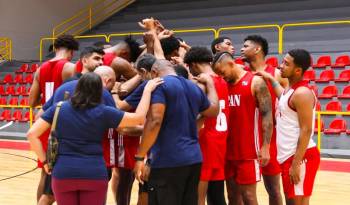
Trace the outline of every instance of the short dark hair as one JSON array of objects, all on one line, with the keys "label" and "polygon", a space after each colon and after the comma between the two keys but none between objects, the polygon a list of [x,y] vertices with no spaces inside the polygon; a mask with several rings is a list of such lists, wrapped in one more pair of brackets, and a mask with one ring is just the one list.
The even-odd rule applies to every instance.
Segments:
[{"label": "short dark hair", "polygon": [[87,46],[89,47],[85,47],[80,54],[80,59],[82,59],[84,57],[89,57],[94,53],[101,54],[99,55],[104,55],[105,53],[102,48],[94,46]]},{"label": "short dark hair", "polygon": [[303,72],[304,73],[311,65],[311,56],[309,52],[303,49],[293,49],[289,51],[288,50],[288,54],[294,59],[293,61],[295,65],[302,68]]},{"label": "short dark hair", "polygon": [[168,55],[169,55],[174,51],[179,49],[180,47],[180,43],[178,39],[173,36],[169,36],[171,37],[165,38],[160,40],[161,45],[165,56]]},{"label": "short dark hair", "polygon": [[127,36],[124,40],[124,41],[128,46],[130,50],[130,60],[131,62],[135,62],[139,55],[141,54],[142,50],[140,48],[140,44],[130,35],[131,36]]},{"label": "short dark hair", "polygon": [[86,109],[94,107],[100,104],[101,102],[103,88],[102,83],[100,76],[93,72],[89,72],[85,74],[79,79],[79,80],[73,96],[72,95],[71,102],[72,106],[76,109]]},{"label": "short dark hair", "polygon": [[214,67],[216,63],[218,63],[219,60],[223,58],[221,57],[224,55],[226,55],[232,58],[233,60],[234,58],[231,53],[230,53],[226,51],[225,51],[223,52],[216,53],[213,59],[212,63],[212,67]]},{"label": "short dark hair", "polygon": [[175,65],[174,68],[175,71],[178,76],[181,76],[185,78],[186,79],[190,78],[189,77],[189,74],[187,70],[184,66],[177,64],[179,65]]},{"label": "short dark hair", "polygon": [[65,48],[69,50],[75,50],[73,51],[79,50],[79,43],[72,35],[68,35],[64,34],[65,35],[60,35],[56,40],[55,38],[54,44],[54,48],[57,49],[61,48]]},{"label": "short dark hair", "polygon": [[217,52],[215,46],[220,43],[225,42],[223,41],[227,39],[231,41],[232,41],[231,38],[224,36],[220,37],[219,37],[213,40],[211,44],[211,49],[213,54],[216,54]]},{"label": "short dark hair", "polygon": [[205,47],[193,47],[185,54],[184,61],[186,64],[197,63],[211,63],[213,60],[213,56],[209,49],[208,49]]},{"label": "short dark hair", "polygon": [[141,70],[141,68],[143,68],[147,71],[150,72],[152,67],[156,60],[156,58],[151,54],[146,53],[146,54],[143,55],[139,57],[136,63],[136,68],[137,70]]},{"label": "short dark hair", "polygon": [[93,46],[98,47],[103,49],[105,45],[111,45],[111,43],[102,41],[98,41],[94,43],[93,42]]},{"label": "short dark hair", "polygon": [[250,35],[248,36],[243,40],[245,41],[243,42],[248,41],[248,40],[260,45],[262,47],[262,51],[263,51],[265,57],[268,53],[269,49],[268,43],[266,39],[259,35]]}]

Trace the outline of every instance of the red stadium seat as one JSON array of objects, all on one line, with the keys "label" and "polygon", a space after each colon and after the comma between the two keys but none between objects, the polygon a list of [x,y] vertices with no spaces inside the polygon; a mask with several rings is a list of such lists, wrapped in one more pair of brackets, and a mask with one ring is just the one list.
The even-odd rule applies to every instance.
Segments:
[{"label": "red stadium seat", "polygon": [[350,112],[350,103],[349,103],[346,108],[346,111],[349,112]]},{"label": "red stadium seat", "polygon": [[313,68],[324,68],[328,66],[331,66],[331,57],[329,56],[320,56],[317,62],[317,64],[313,65]]},{"label": "red stadium seat", "polygon": [[6,74],[4,77],[3,81],[1,82],[5,84],[8,83],[12,83],[13,82],[13,78],[11,74]]},{"label": "red stadium seat", "polygon": [[318,98],[323,99],[325,99],[335,97],[337,96],[338,90],[336,86],[334,85],[330,85],[328,86],[327,86],[323,89],[322,94],[318,95]]},{"label": "red stadium seat", "polygon": [[350,99],[350,85],[349,85],[347,86],[343,89],[343,90],[342,94],[338,96],[338,98],[345,99]]},{"label": "red stadium seat", "polygon": [[320,77],[321,78],[314,80],[317,82],[326,82],[333,81],[335,77],[335,74],[333,70],[325,70],[321,72]]},{"label": "red stadium seat", "polygon": [[19,83],[17,84],[23,83],[23,75],[21,74],[16,74],[15,78],[14,79],[13,83]]},{"label": "red stadium seat", "polygon": [[18,98],[16,97],[12,98],[11,98],[9,102],[9,105],[18,105]]},{"label": "red stadium seat", "polygon": [[[318,122],[316,118],[315,120],[314,129],[314,133],[318,133]],[[324,123],[321,118],[321,132],[325,131],[324,130]]]},{"label": "red stadium seat", "polygon": [[4,110],[1,115],[0,118],[1,121],[11,121],[11,114],[10,110]]},{"label": "red stadium seat", "polygon": [[346,122],[345,120],[340,118],[337,118],[335,119],[330,123],[329,128],[325,129],[324,128],[324,133],[327,134],[341,134],[342,132],[346,132]]},{"label": "red stadium seat", "polygon": [[270,57],[266,60],[266,64],[267,64],[273,67],[278,67],[279,62],[278,64],[278,58],[273,56],[271,57]]},{"label": "red stadium seat", "polygon": [[5,89],[3,85],[0,85],[0,95],[7,95],[5,93]]},{"label": "red stadium seat", "polygon": [[22,117],[22,122],[28,122],[30,117],[30,113],[28,110],[24,115],[23,119]]},{"label": "red stadium seat", "polygon": [[33,81],[33,74],[29,74],[25,77],[24,82],[25,83],[29,83],[30,85]]},{"label": "red stadium seat", "polygon": [[19,69],[14,72],[16,73],[23,73],[27,71],[29,67],[28,64],[22,64],[20,68]]},{"label": "red stadium seat", "polygon": [[236,64],[244,65],[245,64],[243,60],[240,58],[236,58],[235,61]]},{"label": "red stadium seat", "polygon": [[315,77],[316,75],[314,70],[309,70],[305,71],[303,76],[303,80],[310,81],[314,81],[316,77]]},{"label": "red stadium seat", "polygon": [[333,68],[344,68],[345,66],[349,66],[350,64],[350,57],[348,55],[345,55],[337,57],[336,61],[334,62],[336,63],[331,66]]},{"label": "red stadium seat", "polygon": [[325,107],[326,111],[330,111],[341,112],[342,110],[342,105],[340,101],[331,101],[327,103]]},{"label": "red stadium seat", "polygon": [[15,89],[14,85],[10,85],[8,86],[7,86],[6,90],[5,95],[15,95]]},{"label": "red stadium seat", "polygon": [[27,98],[22,98],[20,102],[20,105],[24,106],[28,106],[29,104],[29,99]]},{"label": "red stadium seat", "polygon": [[3,98],[0,98],[0,105],[7,105],[7,99],[5,97],[1,97]]},{"label": "red stadium seat", "polygon": [[15,112],[14,110],[11,120],[14,121],[22,121],[23,120],[22,111],[20,110],[16,110]]},{"label": "red stadium seat", "polygon": [[32,64],[29,69],[29,66],[26,71],[27,73],[31,73],[36,72],[36,71],[39,66],[38,64]]},{"label": "red stadium seat", "polygon": [[19,95],[27,95],[26,88],[27,87],[23,85],[18,87],[17,86],[16,93],[14,94]]},{"label": "red stadium seat", "polygon": [[340,73],[338,78],[334,80],[336,81],[334,82],[349,82],[350,80],[350,70],[345,70]]},{"label": "red stadium seat", "polygon": [[314,92],[317,97],[318,95],[318,89],[317,85],[309,85],[309,86]]}]

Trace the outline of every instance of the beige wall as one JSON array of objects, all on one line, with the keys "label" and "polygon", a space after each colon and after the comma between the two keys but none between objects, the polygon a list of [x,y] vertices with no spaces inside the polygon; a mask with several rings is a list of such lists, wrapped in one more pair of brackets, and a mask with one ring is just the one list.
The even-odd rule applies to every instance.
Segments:
[{"label": "beige wall", "polygon": [[0,0],[0,36],[10,37],[13,41],[13,57],[17,60],[35,60],[39,59],[39,46],[40,38],[45,37],[50,37],[53,27],[62,21],[72,16],[77,12],[84,8],[94,1],[92,0]]}]

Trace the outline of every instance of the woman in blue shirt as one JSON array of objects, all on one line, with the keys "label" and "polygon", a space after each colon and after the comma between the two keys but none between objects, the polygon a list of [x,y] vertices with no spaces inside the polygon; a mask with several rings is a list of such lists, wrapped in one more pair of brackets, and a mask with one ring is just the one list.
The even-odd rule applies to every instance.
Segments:
[{"label": "woman in blue shirt", "polygon": [[[57,138],[59,143],[57,160],[52,172],[45,163],[44,168],[47,173],[52,175],[52,186],[56,200],[59,205],[73,205],[84,204],[99,205],[104,204],[108,185],[107,176],[107,172],[102,151],[102,143],[103,133],[109,128],[132,127],[144,124],[146,115],[148,110],[152,91],[163,82],[161,79],[151,80],[146,86],[141,100],[135,112],[131,113],[124,112],[112,107],[101,104],[102,89],[102,82],[100,77],[94,73],[87,73],[79,80],[74,94],[70,101],[63,102],[58,115],[56,128]],[[33,125],[28,132],[27,135],[33,151],[37,154],[40,161],[46,162],[46,155],[38,136],[50,128],[55,112],[56,106],[51,106]]]}]

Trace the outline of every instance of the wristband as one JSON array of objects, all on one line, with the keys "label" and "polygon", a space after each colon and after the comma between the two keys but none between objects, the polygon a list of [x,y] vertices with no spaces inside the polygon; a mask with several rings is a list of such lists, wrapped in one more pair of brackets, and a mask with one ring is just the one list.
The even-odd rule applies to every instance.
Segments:
[{"label": "wristband", "polygon": [[274,88],[278,86],[280,84],[276,81],[273,81],[272,84],[273,89]]},{"label": "wristband", "polygon": [[136,156],[135,154],[134,159],[136,161],[144,161],[145,157]]},{"label": "wristband", "polygon": [[118,94],[118,92],[111,92],[112,95],[114,95]]}]

